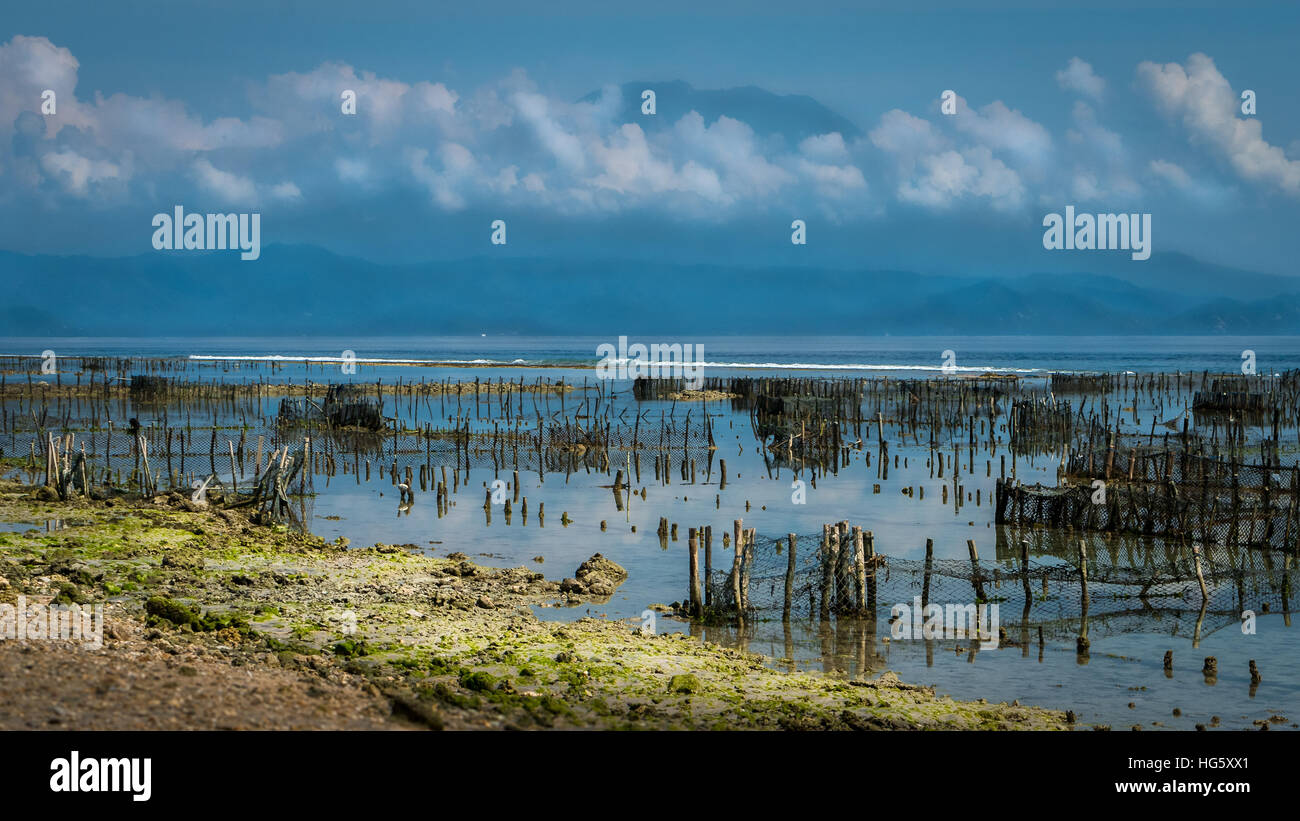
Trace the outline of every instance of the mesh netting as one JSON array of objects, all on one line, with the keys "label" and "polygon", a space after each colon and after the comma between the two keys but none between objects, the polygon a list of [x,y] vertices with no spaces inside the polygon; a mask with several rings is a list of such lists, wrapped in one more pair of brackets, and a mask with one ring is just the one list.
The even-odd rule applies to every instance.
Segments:
[{"label": "mesh netting", "polygon": [[1296,494],[1289,492],[1268,492],[1214,487],[1207,485],[1180,487],[1173,483],[1111,485],[1101,488],[1079,485],[1055,487],[1021,485],[998,480],[995,493],[995,522],[1003,524],[1161,536],[1172,539],[1197,540],[1207,544],[1268,546],[1293,550],[1300,530]]},{"label": "mesh netting", "polygon": [[752,532],[742,538],[745,549],[738,559],[732,550],[727,568],[704,573],[703,615],[765,619],[784,617],[891,618],[897,604],[913,609],[930,604],[965,608],[979,604],[998,604],[1001,623],[1030,625],[1073,635],[1084,617],[1101,632],[1174,631],[1194,625],[1201,634],[1238,621],[1245,610],[1289,612],[1294,572],[1290,556],[1276,561],[1269,552],[1163,544],[1139,546],[1136,564],[1131,542],[1126,557],[1122,547],[1097,541],[1071,560],[1043,554],[1030,559],[1027,542],[1018,559],[998,561],[940,558],[911,559],[874,554],[869,533],[835,527],[818,533],[772,538]]}]

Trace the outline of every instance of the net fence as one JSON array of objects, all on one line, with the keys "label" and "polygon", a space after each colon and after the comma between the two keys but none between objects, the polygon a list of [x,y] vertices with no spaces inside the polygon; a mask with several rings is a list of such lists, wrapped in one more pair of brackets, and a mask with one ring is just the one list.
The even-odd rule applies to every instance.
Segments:
[{"label": "net fence", "polygon": [[1295,574],[1291,557],[1254,550],[1163,544],[1138,549],[1142,562],[1135,564],[1131,543],[1126,561],[1123,550],[1096,539],[1071,559],[1041,554],[1030,558],[1027,540],[1017,558],[992,561],[970,558],[907,558],[875,554],[869,533],[835,527],[816,533],[770,537],[751,532],[743,537],[740,557],[733,550],[726,567],[705,570],[701,614],[704,619],[853,618],[902,619],[931,605],[969,615],[980,605],[997,605],[1001,625],[1030,625],[1052,636],[1076,635],[1083,620],[1099,635],[1129,632],[1166,632],[1204,635],[1240,620],[1244,611],[1289,613]]}]

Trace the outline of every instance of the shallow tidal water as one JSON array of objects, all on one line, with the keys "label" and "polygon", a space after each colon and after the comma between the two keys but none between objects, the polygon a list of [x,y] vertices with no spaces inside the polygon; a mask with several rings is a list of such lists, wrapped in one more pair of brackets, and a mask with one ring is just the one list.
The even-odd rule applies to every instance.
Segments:
[{"label": "shallow tidal water", "polygon": [[[984,561],[1014,562],[994,524],[993,495],[1002,455],[1021,482],[1055,484],[1061,453],[1047,452],[1013,459],[1004,442],[956,448],[963,498],[942,500],[945,483],[952,492],[951,467],[935,477],[928,447],[891,438],[887,479],[877,458],[866,464],[875,437],[835,472],[806,485],[806,502],[794,503],[791,468],[766,465],[746,412],[733,412],[726,401],[708,403],[717,447],[710,479],[698,463],[695,483],[657,481],[646,458],[619,510],[606,473],[521,473],[518,495],[529,500],[526,520],[516,502],[509,521],[500,506],[483,511],[484,487],[497,478],[511,482],[511,470],[473,467],[445,515],[439,516],[432,492],[417,494],[414,504],[402,507],[390,477],[357,480],[355,474],[314,475],[316,496],[304,508],[312,531],[327,539],[346,536],[354,545],[411,544],[440,557],[457,550],[488,566],[529,566],[556,580],[572,575],[582,561],[599,552],[628,569],[629,579],[601,606],[537,608],[543,619],[608,618],[639,626],[650,606],[683,600],[687,594],[687,530],[705,524],[713,527],[715,569],[731,564],[731,551],[721,545],[735,518],[767,537],[819,532],[824,523],[846,520],[873,532],[876,553],[899,559],[921,559],[931,538],[937,559],[966,559],[968,540],[974,540]],[[972,652],[970,640],[894,640],[887,619],[890,602],[881,602],[877,620],[833,619],[827,624],[802,613],[783,625],[779,611],[759,614],[741,635],[734,627],[701,627],[655,612],[655,630],[683,632],[768,655],[774,667],[824,670],[836,675],[871,676],[887,670],[961,699],[986,699],[1073,710],[1081,723],[1149,729],[1252,728],[1256,720],[1285,716],[1273,729],[1292,728],[1300,713],[1300,629],[1280,613],[1260,613],[1254,634],[1244,634],[1237,624],[1211,621],[1196,642],[1189,627],[1196,614],[1160,619],[1118,632],[1094,629],[1086,664],[1076,654],[1073,636],[1058,630],[1024,644],[1013,627],[1001,647]],[[1231,370],[1240,363],[1241,340],[1207,338],[1180,345],[1148,338],[1096,341],[990,338],[979,340],[841,340],[827,341],[715,340],[706,358],[719,362],[706,375],[936,376],[941,349],[952,348],[971,369],[1012,371],[1041,383],[1050,370]],[[359,356],[543,362],[556,367],[363,366],[354,380],[563,379],[574,385],[595,385],[592,369],[578,366],[586,340],[388,341],[366,349],[352,341]],[[260,355],[272,353],[326,356],[336,349],[329,341],[235,340],[137,343],[102,341],[67,342],[69,353]],[[1300,344],[1255,340],[1261,370],[1300,366]],[[277,377],[286,380],[342,381],[335,365],[287,362]],[[705,405],[651,401],[637,407],[654,420],[663,412],[699,420]],[[628,382],[614,382],[612,402],[636,408]],[[656,531],[661,516],[678,525],[677,538],[662,545]],[[242,378],[238,359],[211,365],[223,379]],[[1206,656],[1218,658],[1218,679],[1210,684],[1200,672]],[[1156,410],[1138,405],[1135,428],[1144,432]],[[725,491],[717,483],[718,459],[728,462]],[[1251,688],[1249,661],[1258,663],[1263,681]],[[1067,550],[1063,536],[1035,554]],[[1172,674],[1161,667],[1166,650],[1174,653]],[[0,339],[0,350],[8,353],[23,341]],[[566,399],[570,409],[584,397],[577,390]],[[800,542],[802,556],[816,549],[815,543]],[[925,488],[924,499],[901,491]],[[538,521],[539,504],[545,503],[545,523]],[[1013,596],[1005,611],[1019,611]]]}]

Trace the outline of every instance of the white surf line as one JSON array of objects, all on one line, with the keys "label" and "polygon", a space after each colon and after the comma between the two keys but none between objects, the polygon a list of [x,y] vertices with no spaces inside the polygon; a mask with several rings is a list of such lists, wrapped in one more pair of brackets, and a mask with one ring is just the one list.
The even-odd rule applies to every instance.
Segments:
[{"label": "white surf line", "polygon": [[[349,358],[331,355],[312,356],[302,355],[189,354],[177,355],[193,361],[216,362],[227,361],[341,364],[347,362],[376,365],[471,366],[507,366],[584,369],[596,367],[597,363],[546,363],[517,358],[512,360],[478,359],[420,359],[365,357]],[[695,367],[764,370],[908,371],[956,373],[1098,373],[1090,370],[1079,371],[1061,368],[1017,368],[993,366],[953,366],[946,369],[939,365],[924,365],[845,363],[715,362],[683,362],[667,361],[658,364],[661,369],[683,364]],[[63,354],[61,359],[82,359],[128,357],[154,358],[149,355]],[[36,354],[0,354],[0,359],[40,359]],[[613,363],[632,363],[639,360],[617,359]],[[156,358],[170,358],[165,355]]]},{"label": "white surf line", "polygon": [[[347,362],[376,365],[451,366],[473,366],[593,369],[599,362],[565,364],[534,362],[517,358],[512,360],[476,359],[409,359],[370,357],[348,358],[330,355],[315,356],[299,355],[190,354],[183,357],[190,360],[216,362],[231,361],[341,364]],[[670,368],[675,364],[685,364],[694,367],[721,368],[743,370],[830,370],[857,371],[908,371],[958,373],[1015,373],[1019,374],[1056,373],[1098,373],[1097,371],[1056,368],[1017,368],[990,366],[954,366],[947,369],[937,365],[872,364],[862,363],[839,364],[821,363],[729,362],[675,363],[671,361],[660,363],[659,368]],[[150,359],[149,355],[91,354],[64,354],[59,358],[70,359],[107,358],[137,356]],[[0,359],[40,359],[36,354],[0,354]],[[638,360],[624,359],[613,362],[631,363]],[[1135,374],[1134,370],[1119,373]]]},{"label": "white surf line", "polygon": [[[233,361],[321,363],[341,364],[347,362],[377,365],[424,365],[431,366],[478,365],[565,368],[584,369],[597,367],[598,362],[561,364],[531,362],[519,358],[510,361],[487,359],[400,359],[396,358],[287,355],[224,355],[190,354],[188,359],[198,361]],[[681,365],[696,367],[760,370],[813,370],[910,371],[954,373],[1017,373],[1030,374],[1046,372],[1045,368],[1015,368],[992,366],[954,366],[946,369],[939,365],[872,364],[858,363],[841,364],[819,363],[740,362],[687,362],[666,361],[658,364],[661,369]],[[639,362],[632,359],[614,359],[613,364]],[[1059,369],[1055,372],[1069,372]]]},{"label": "white surf line", "polygon": [[367,364],[424,365],[471,365],[475,364],[492,365],[527,364],[525,360],[516,360],[512,362],[487,359],[460,360],[454,359],[437,360],[415,359],[393,359],[385,358],[326,356],[258,355],[218,355],[190,354],[186,358],[196,361],[237,361],[325,363],[343,363],[347,362]]}]

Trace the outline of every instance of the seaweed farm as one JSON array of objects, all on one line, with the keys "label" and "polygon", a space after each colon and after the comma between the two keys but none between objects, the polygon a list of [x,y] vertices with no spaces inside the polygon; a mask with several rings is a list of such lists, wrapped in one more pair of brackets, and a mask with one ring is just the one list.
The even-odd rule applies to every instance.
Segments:
[{"label": "seaweed farm", "polygon": [[[628,580],[604,603],[534,608],[542,619],[567,620],[592,615],[760,652],[778,669],[815,669],[850,678],[888,671],[961,698],[1008,700],[1073,710],[1080,722],[1119,727],[1243,726],[1300,708],[1292,612],[1300,522],[1300,371],[1241,376],[1206,369],[1144,372],[994,368],[960,373],[710,368],[699,385],[675,379],[597,379],[592,369],[569,361],[540,366],[362,362],[350,373],[335,360],[62,355],[52,373],[38,356],[0,358],[0,466],[54,498],[151,499],[179,494],[193,503],[252,510],[258,521],[364,544],[408,545],[439,557],[461,552],[488,566],[526,566],[559,580],[595,551],[627,568]],[[979,609],[982,634],[929,634],[920,629],[928,606]]]}]

